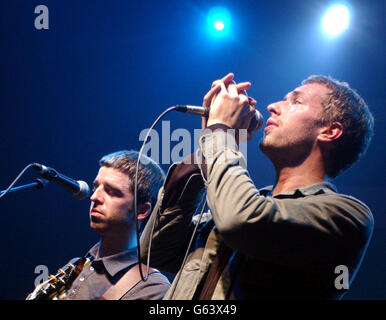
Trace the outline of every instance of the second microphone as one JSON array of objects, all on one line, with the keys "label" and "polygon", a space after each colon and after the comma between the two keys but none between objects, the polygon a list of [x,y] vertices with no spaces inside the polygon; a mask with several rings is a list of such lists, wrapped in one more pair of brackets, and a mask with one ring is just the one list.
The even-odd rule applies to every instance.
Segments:
[{"label": "second microphone", "polygon": [[[206,108],[201,106],[185,105],[176,105],[175,108],[176,111],[203,116],[207,118],[209,114],[209,110]],[[255,109],[255,114],[253,118],[251,120],[248,130],[253,131],[260,129],[263,125],[264,120],[262,115],[259,111]]]}]

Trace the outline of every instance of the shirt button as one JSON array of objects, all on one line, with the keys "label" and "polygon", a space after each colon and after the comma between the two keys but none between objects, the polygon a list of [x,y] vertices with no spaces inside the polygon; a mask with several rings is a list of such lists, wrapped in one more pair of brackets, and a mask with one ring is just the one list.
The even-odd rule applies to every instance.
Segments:
[{"label": "shirt button", "polygon": [[94,268],[92,267],[90,267],[90,271],[94,271]]},{"label": "shirt button", "polygon": [[79,280],[79,281],[83,282],[81,281],[84,281],[84,277],[80,277]]}]

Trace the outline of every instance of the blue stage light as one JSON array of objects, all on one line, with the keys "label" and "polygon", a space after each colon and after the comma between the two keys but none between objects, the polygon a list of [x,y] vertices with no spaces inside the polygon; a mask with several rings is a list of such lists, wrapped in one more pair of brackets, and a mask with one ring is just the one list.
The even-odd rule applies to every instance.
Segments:
[{"label": "blue stage light", "polygon": [[212,9],[208,12],[207,19],[207,24],[208,30],[211,35],[215,37],[221,37],[226,36],[230,34],[231,26],[231,16],[229,12],[226,8],[222,7],[216,7]]},{"label": "blue stage light", "polygon": [[350,18],[350,13],[347,7],[344,5],[339,4],[329,8],[323,18],[323,22],[322,23],[324,31],[329,35],[337,35],[348,29]]}]

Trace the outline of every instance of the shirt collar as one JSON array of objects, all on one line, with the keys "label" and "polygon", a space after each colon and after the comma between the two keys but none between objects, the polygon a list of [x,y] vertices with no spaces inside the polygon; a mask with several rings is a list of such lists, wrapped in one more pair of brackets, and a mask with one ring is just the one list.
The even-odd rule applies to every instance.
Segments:
[{"label": "shirt collar", "polygon": [[[275,195],[275,197],[298,197],[317,194],[326,193],[337,192],[337,188],[332,183],[328,182],[324,181],[326,182],[323,182],[311,185],[301,188],[297,188],[291,191]],[[273,185],[269,186],[267,186],[259,190],[262,195],[267,196],[272,196]]]},{"label": "shirt collar", "polygon": [[96,243],[88,252],[86,256],[92,256],[94,259],[93,263],[98,263],[102,262],[106,270],[111,277],[115,276],[117,273],[124,269],[132,266],[138,263],[137,252],[137,248],[132,249],[124,251],[114,255],[108,256],[101,258],[96,258],[98,247],[99,249],[100,242]]}]

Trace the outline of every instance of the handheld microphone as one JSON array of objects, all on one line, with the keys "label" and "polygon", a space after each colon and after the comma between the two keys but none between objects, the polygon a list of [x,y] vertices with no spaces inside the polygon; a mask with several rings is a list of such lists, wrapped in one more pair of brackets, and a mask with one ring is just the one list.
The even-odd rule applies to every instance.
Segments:
[{"label": "handheld microphone", "polygon": [[54,182],[58,184],[64,188],[72,194],[75,199],[82,200],[89,196],[90,192],[90,189],[87,183],[81,180],[77,181],[65,176],[53,169],[37,163],[34,163],[32,166],[43,178]]},{"label": "handheld microphone", "polygon": [[[183,105],[176,105],[175,108],[176,111],[203,116],[207,118],[209,114],[209,110],[206,108],[201,106]],[[263,125],[263,117],[261,113],[257,110],[255,108],[255,114],[254,116],[251,120],[248,130],[253,131],[260,129]]]}]

